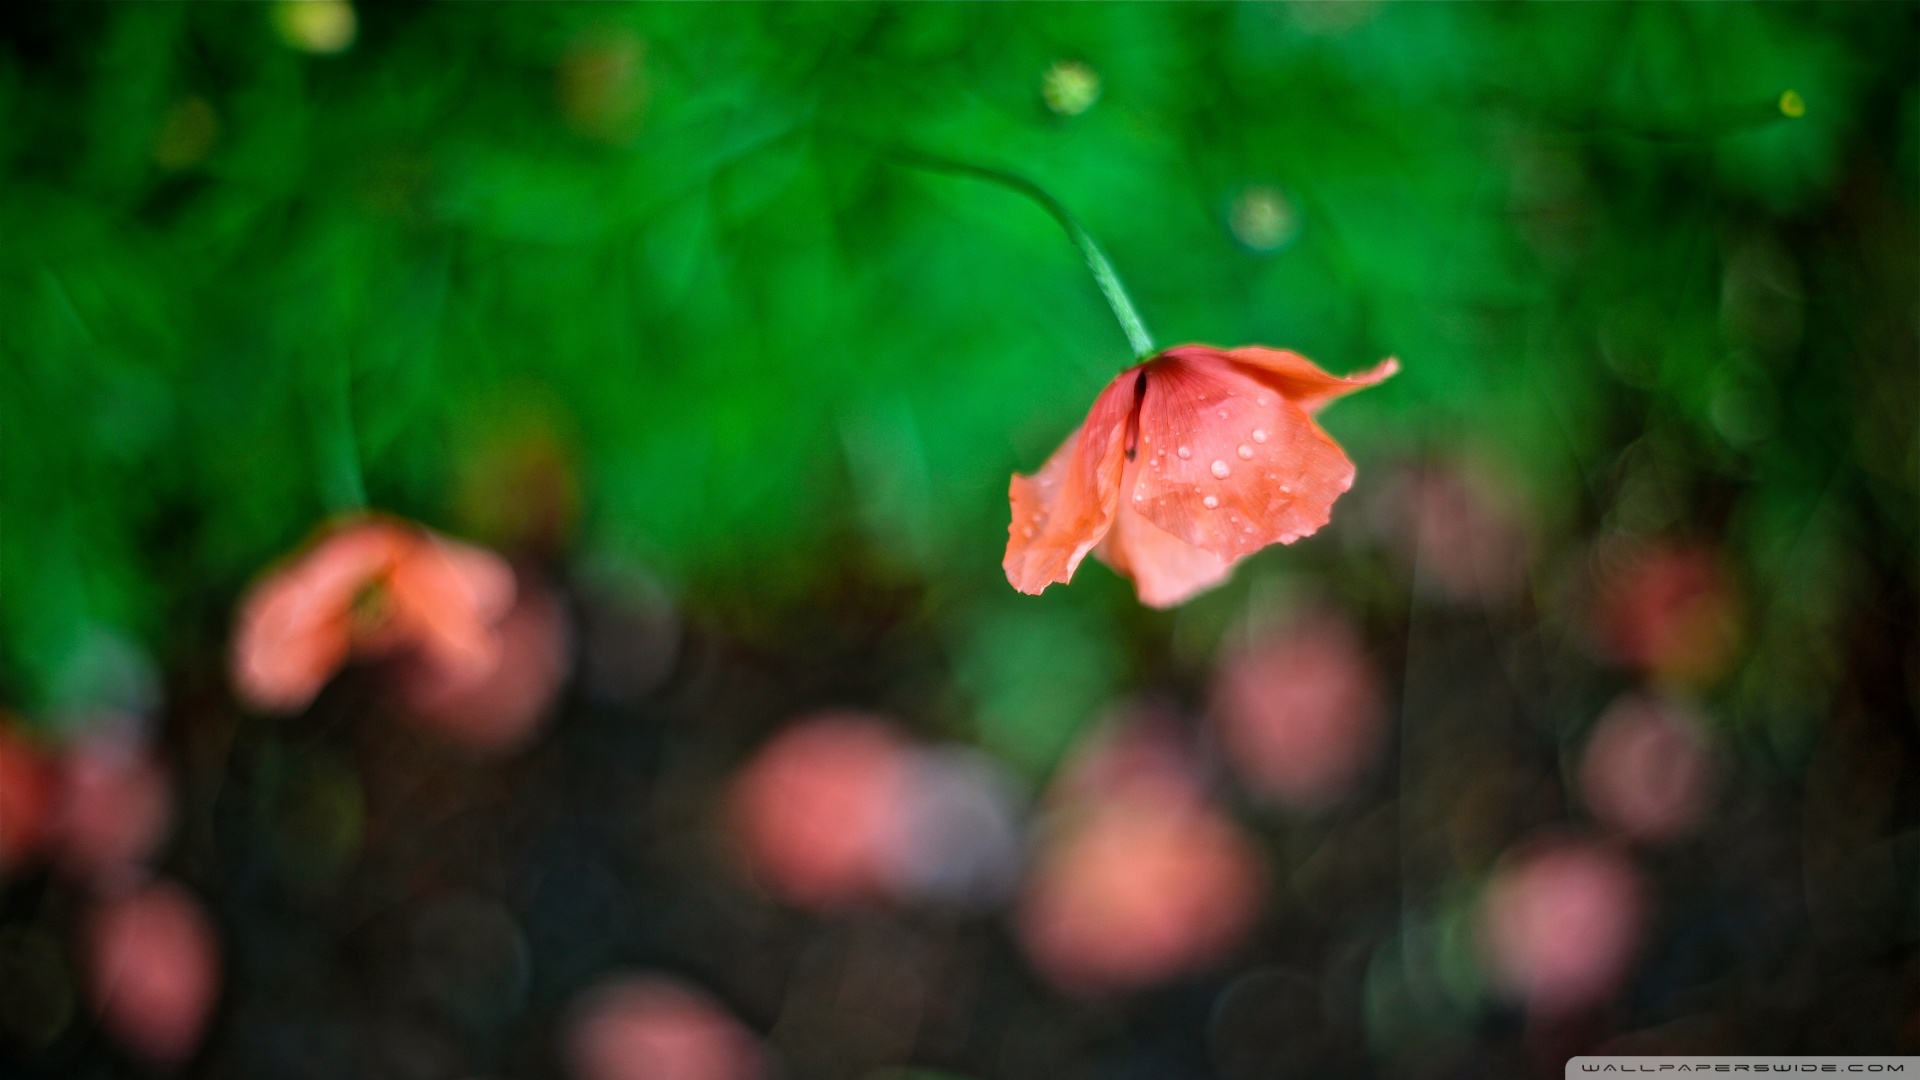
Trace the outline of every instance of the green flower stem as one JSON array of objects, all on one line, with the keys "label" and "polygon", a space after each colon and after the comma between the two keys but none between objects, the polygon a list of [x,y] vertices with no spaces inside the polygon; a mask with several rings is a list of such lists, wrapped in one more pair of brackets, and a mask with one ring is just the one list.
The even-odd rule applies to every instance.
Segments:
[{"label": "green flower stem", "polygon": [[1137,360],[1144,359],[1156,352],[1152,339],[1111,262],[1086,230],[1058,200],[1037,184],[1023,177],[1001,170],[905,149],[895,149],[891,152],[905,164],[924,169],[974,177],[998,184],[1028,197],[1045,209],[1064,229],[1081,253],[1128,340]]}]

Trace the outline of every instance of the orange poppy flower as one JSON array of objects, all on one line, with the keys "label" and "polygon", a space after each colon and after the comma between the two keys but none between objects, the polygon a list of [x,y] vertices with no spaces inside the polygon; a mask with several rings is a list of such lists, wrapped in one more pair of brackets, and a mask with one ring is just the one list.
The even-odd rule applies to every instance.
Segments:
[{"label": "orange poppy flower", "polygon": [[512,605],[516,584],[510,567],[500,557],[399,520],[367,517],[337,527],[295,560],[273,571],[255,585],[239,611],[232,656],[235,685],[243,699],[259,709],[287,712],[303,708],[351,656],[414,649],[433,666],[474,679],[485,677],[497,662],[499,645],[494,626]]},{"label": "orange poppy flower", "polygon": [[1098,396],[1085,422],[1033,477],[1015,475],[1010,488],[1012,519],[1004,567],[1015,589],[1036,595],[1053,582],[1067,582],[1088,551],[1134,583],[1142,603],[1170,607],[1224,580],[1237,560],[1272,543],[1291,543],[1327,523],[1333,502],[1352,485],[1354,465],[1311,416],[1340,396],[1380,382],[1398,370],[1393,358],[1348,378],[1333,377],[1297,353],[1254,346],[1228,350],[1191,344],[1167,350],[1117,376]]}]

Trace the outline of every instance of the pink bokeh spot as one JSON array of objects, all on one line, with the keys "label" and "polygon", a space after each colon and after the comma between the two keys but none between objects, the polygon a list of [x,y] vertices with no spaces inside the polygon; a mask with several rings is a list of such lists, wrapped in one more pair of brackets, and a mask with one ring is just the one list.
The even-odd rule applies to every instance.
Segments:
[{"label": "pink bokeh spot", "polygon": [[1490,972],[1501,987],[1541,1015],[1563,1015],[1598,1005],[1616,992],[1630,971],[1645,921],[1645,897],[1640,875],[1629,860],[1610,848],[1579,840],[1557,839],[1524,852],[1513,854],[1498,868],[1483,898],[1480,914],[1481,945]]},{"label": "pink bokeh spot", "polygon": [[1232,950],[1252,927],[1265,886],[1258,852],[1233,823],[1210,803],[1173,726],[1142,714],[1096,732],[1068,764],[1049,799],[1050,816],[1016,915],[1018,934],[1038,972],[1065,993],[1096,996],[1151,984],[1201,968]]},{"label": "pink bokeh spot", "polygon": [[197,1047],[221,986],[219,946],[215,932],[197,900],[179,885],[159,880],[104,902],[87,926],[90,999],[102,1025],[119,1043],[152,1065],[168,1067],[183,1063]]},{"label": "pink bokeh spot", "polygon": [[172,823],[172,785],[166,772],[136,739],[116,734],[98,734],[84,737],[67,747],[58,764],[53,830],[57,864],[68,874],[99,887],[119,887],[144,877],[146,865],[166,838]]},{"label": "pink bokeh spot", "polygon": [[635,977],[607,984],[591,992],[578,1008],[566,1036],[568,1062],[575,1080],[758,1080],[767,1073],[763,1052],[750,1032],[708,996],[672,980],[655,977]]},{"label": "pink bokeh spot", "polygon": [[351,657],[411,650],[446,673],[474,680],[485,677],[497,660],[499,644],[493,628],[512,604],[516,586],[511,568],[493,553],[441,537],[409,522],[374,515],[336,524],[296,557],[265,575],[244,598],[237,615],[232,652],[233,680],[239,694],[251,707],[287,713],[304,708]]},{"label": "pink bokeh spot", "polygon": [[730,794],[731,824],[755,879],[784,901],[818,910],[843,908],[876,898],[884,891],[910,769],[907,742],[882,720],[858,714],[827,714],[804,720],[775,736],[737,777]]},{"label": "pink bokeh spot", "polygon": [[1318,807],[1334,801],[1353,787],[1376,756],[1386,732],[1378,683],[1351,625],[1330,615],[1300,620],[1227,661],[1216,684],[1214,718],[1230,763],[1248,787],[1267,797],[1293,806]]},{"label": "pink bokeh spot", "polygon": [[1613,704],[1599,721],[1587,745],[1579,771],[1580,793],[1596,820],[1635,839],[1654,842],[1672,840],[1693,830],[1705,814],[1712,785],[1713,762],[1698,724],[1681,706],[1655,699],[1628,696]]}]

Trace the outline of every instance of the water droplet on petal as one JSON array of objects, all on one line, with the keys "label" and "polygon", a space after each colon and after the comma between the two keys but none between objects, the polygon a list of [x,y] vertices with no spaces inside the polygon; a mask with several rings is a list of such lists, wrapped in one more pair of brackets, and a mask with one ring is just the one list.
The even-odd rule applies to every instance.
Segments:
[{"label": "water droplet on petal", "polygon": [[1222,460],[1216,460],[1210,465],[1210,470],[1213,476],[1222,479],[1227,478],[1230,474],[1230,467]]},{"label": "water droplet on petal", "polygon": [[1220,419],[1227,419],[1229,415],[1228,410],[1224,408],[1217,410],[1217,414]]},{"label": "water droplet on petal", "polygon": [[1191,456],[1191,451],[1189,447],[1183,445],[1178,448],[1177,453],[1181,459],[1189,459]]},{"label": "water droplet on petal", "polygon": [[1249,460],[1253,457],[1253,452],[1251,448],[1244,444],[1240,444],[1237,449],[1237,455],[1243,460]]},{"label": "water droplet on petal", "polygon": [[1292,488],[1287,484],[1280,484],[1280,492],[1287,494],[1291,494]]},{"label": "water droplet on petal", "polygon": [[1204,506],[1210,509],[1218,507],[1218,500],[1215,496],[1209,495],[1202,500]]},{"label": "water droplet on petal", "polygon": [[1252,435],[1254,441],[1262,443],[1266,442],[1268,438],[1268,432],[1263,428],[1253,430]]}]

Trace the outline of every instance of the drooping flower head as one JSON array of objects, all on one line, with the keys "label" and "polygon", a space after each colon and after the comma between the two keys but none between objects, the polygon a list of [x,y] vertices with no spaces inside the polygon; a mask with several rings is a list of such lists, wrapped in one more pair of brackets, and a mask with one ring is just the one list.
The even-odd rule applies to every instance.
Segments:
[{"label": "drooping flower head", "polygon": [[1054,582],[1067,582],[1089,551],[1134,583],[1142,603],[1170,607],[1224,580],[1238,560],[1273,543],[1292,543],[1328,522],[1333,502],[1353,484],[1354,465],[1312,416],[1340,396],[1382,381],[1398,369],[1392,358],[1349,378],[1334,377],[1296,353],[1256,346],[1229,350],[1191,344],[1169,349],[1121,373],[1099,394],[1086,420],[1034,476],[1014,476],[1010,490],[1012,518],[1004,567],[1014,588],[1035,595]]},{"label": "drooping flower head", "polygon": [[271,711],[293,711],[304,707],[351,656],[412,648],[427,662],[474,680],[486,676],[496,662],[499,648],[495,625],[512,605],[516,584],[509,564],[492,553],[450,540],[402,520],[373,517],[338,525],[292,561],[264,577],[249,593],[238,615],[232,658],[236,688],[250,705]]}]

